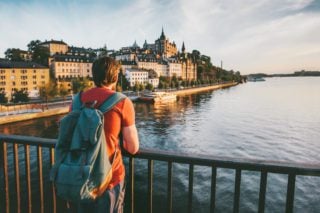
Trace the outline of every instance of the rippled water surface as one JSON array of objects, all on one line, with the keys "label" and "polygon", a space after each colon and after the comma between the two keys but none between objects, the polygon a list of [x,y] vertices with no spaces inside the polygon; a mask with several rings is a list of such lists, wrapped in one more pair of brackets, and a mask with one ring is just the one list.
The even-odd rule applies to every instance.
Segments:
[{"label": "rippled water surface", "polygon": [[[269,78],[264,82],[251,82],[227,89],[179,97],[177,103],[159,105],[155,105],[135,103],[136,120],[142,147],[166,150],[225,157],[245,158],[278,161],[306,163],[320,164],[320,78],[308,78]],[[295,193],[295,212],[320,212],[320,178],[297,176]],[[49,118],[0,126],[2,132],[55,138],[58,116]],[[240,212],[257,212],[260,178],[260,173],[242,171],[240,207]],[[218,169],[217,180],[216,208],[217,212],[232,212],[235,171],[226,169]],[[284,212],[287,180],[287,175],[269,174],[268,179],[266,201],[266,212]],[[195,167],[194,191],[195,195],[193,200],[194,212],[209,212],[211,168]],[[173,195],[173,206],[174,212],[187,212],[188,172],[188,166],[174,164]],[[166,164],[155,162],[154,186],[155,184],[154,199],[155,212],[162,212],[166,210]],[[139,212],[145,211],[146,191],[147,181],[141,176],[137,174],[136,181]],[[146,175],[146,161],[137,161],[136,170]]]}]

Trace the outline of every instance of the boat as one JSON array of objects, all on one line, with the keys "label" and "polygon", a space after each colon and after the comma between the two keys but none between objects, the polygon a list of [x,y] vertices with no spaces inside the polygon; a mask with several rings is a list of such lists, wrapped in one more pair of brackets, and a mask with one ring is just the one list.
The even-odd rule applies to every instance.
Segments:
[{"label": "boat", "polygon": [[140,101],[145,102],[159,103],[166,102],[171,102],[176,101],[177,97],[176,95],[171,93],[165,92],[152,92],[150,93],[146,93],[142,94],[139,98]]},{"label": "boat", "polygon": [[249,77],[248,76],[247,81],[252,82],[266,81],[265,80],[265,79],[261,77]]}]

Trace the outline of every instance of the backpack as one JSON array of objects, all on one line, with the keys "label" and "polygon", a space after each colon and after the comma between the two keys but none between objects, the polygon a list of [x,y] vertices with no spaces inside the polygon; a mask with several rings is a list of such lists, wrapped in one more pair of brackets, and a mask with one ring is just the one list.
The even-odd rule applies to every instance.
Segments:
[{"label": "backpack", "polygon": [[[50,172],[50,179],[55,185],[57,195],[65,200],[75,202],[89,202],[94,200],[104,192],[112,179],[112,165],[107,154],[107,148],[104,129],[104,113],[110,110],[118,103],[127,97],[120,93],[113,93],[98,109],[94,108],[96,101],[89,106],[81,103],[81,92],[74,97],[72,105],[72,111],[61,119],[58,139],[55,148],[55,163]],[[116,151],[113,158],[114,160],[116,155]]]}]

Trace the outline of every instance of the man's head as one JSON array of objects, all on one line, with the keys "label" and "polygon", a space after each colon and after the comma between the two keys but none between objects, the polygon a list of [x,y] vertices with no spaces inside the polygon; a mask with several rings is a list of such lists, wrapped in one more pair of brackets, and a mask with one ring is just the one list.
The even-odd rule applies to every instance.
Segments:
[{"label": "man's head", "polygon": [[120,64],[115,60],[109,57],[103,57],[94,61],[92,68],[93,81],[97,87],[108,86],[117,82],[118,78],[118,74],[120,69]]}]

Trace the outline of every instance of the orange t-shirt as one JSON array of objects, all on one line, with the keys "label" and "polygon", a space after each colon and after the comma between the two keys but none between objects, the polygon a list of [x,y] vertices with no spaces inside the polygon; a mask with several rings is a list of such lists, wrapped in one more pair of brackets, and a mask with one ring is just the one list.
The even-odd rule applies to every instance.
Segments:
[{"label": "orange t-shirt", "polygon": [[[117,149],[117,154],[114,160],[112,168],[113,170],[113,175],[108,189],[112,188],[124,180],[125,176],[125,168],[122,160],[122,156],[119,143],[119,135],[121,131],[122,127],[130,126],[135,124],[135,117],[134,108],[132,103],[130,99],[126,98],[117,104],[109,111],[104,114],[104,126],[107,146],[108,154],[110,161],[112,161],[115,152]],[[96,108],[97,108],[115,91],[102,87],[97,87],[81,93],[81,99],[82,103],[89,102],[97,101]]]}]

